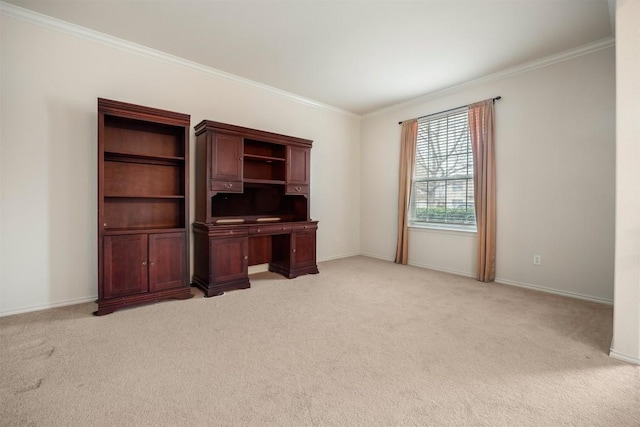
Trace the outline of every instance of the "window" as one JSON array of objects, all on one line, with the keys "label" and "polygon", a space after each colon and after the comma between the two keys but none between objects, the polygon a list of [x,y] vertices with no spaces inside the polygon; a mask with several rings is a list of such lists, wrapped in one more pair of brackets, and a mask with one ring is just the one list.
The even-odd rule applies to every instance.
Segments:
[{"label": "window", "polygon": [[454,228],[475,229],[474,191],[473,180],[473,163],[468,122],[468,109],[466,107],[421,119],[418,124],[416,155],[409,216],[411,225],[453,226]]}]

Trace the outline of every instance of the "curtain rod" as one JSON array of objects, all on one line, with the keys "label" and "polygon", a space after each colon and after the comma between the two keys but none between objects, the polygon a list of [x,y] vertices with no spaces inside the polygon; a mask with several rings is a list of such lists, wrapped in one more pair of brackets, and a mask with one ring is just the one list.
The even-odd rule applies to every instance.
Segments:
[{"label": "curtain rod", "polygon": [[[416,119],[420,119],[435,115],[437,115],[456,110],[462,108],[467,107],[471,104],[466,105],[446,110],[440,112],[427,115],[419,117]],[[491,99],[494,103],[497,100],[499,100],[503,97],[499,96],[498,96]],[[397,124],[402,124],[403,122],[401,121]]]}]

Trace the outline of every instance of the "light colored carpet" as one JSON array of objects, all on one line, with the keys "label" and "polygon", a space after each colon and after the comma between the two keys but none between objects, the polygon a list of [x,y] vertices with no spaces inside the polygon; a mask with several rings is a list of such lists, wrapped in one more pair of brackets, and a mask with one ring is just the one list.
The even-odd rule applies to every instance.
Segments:
[{"label": "light colored carpet", "polygon": [[519,425],[640,426],[640,368],[608,357],[612,326],[612,307],[496,284],[484,284],[468,278],[362,257],[320,263],[320,274],[289,280],[268,272],[252,276],[252,289],[228,292],[221,297],[206,299],[199,294],[187,301],[171,301],[119,311],[103,317],[92,317],[93,303],[0,318],[1,346],[0,425],[85,426],[105,425],[328,426]]}]

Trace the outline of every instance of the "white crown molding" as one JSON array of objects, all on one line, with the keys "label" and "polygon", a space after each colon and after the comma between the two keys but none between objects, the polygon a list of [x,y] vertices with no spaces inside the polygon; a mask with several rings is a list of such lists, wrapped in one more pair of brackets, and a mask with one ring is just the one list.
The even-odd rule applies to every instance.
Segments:
[{"label": "white crown molding", "polygon": [[141,45],[52,17],[0,1],[0,15],[17,19],[94,42],[124,51],[175,65],[214,77],[227,79],[232,81],[307,105],[358,118],[362,116],[357,114],[267,85],[210,67]]},{"label": "white crown molding", "polygon": [[[468,89],[511,77],[611,47],[615,45],[615,37],[610,37],[572,49],[526,63],[498,72],[422,95],[400,103],[363,115],[357,114],[248,79],[153,49],[55,18],[0,1],[0,14],[9,17],[21,20],[47,28],[58,31],[135,54],[176,65],[217,78],[222,78],[292,100],[299,103],[327,110],[351,117],[366,119],[378,116],[430,101]],[[615,0],[610,0],[610,7],[615,6]]]},{"label": "white crown molding", "polygon": [[363,119],[371,118],[427,102],[465,90],[504,79],[569,60],[615,46],[615,38],[611,36],[585,45],[535,60],[494,73],[475,79],[434,91],[406,101],[363,115]]}]

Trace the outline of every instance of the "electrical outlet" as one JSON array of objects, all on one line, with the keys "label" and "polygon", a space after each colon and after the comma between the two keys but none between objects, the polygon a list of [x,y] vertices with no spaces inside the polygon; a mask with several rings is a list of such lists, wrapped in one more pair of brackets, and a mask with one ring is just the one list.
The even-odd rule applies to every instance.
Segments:
[{"label": "electrical outlet", "polygon": [[533,264],[536,265],[541,265],[541,255],[536,255],[538,254],[534,255],[533,256]]}]

